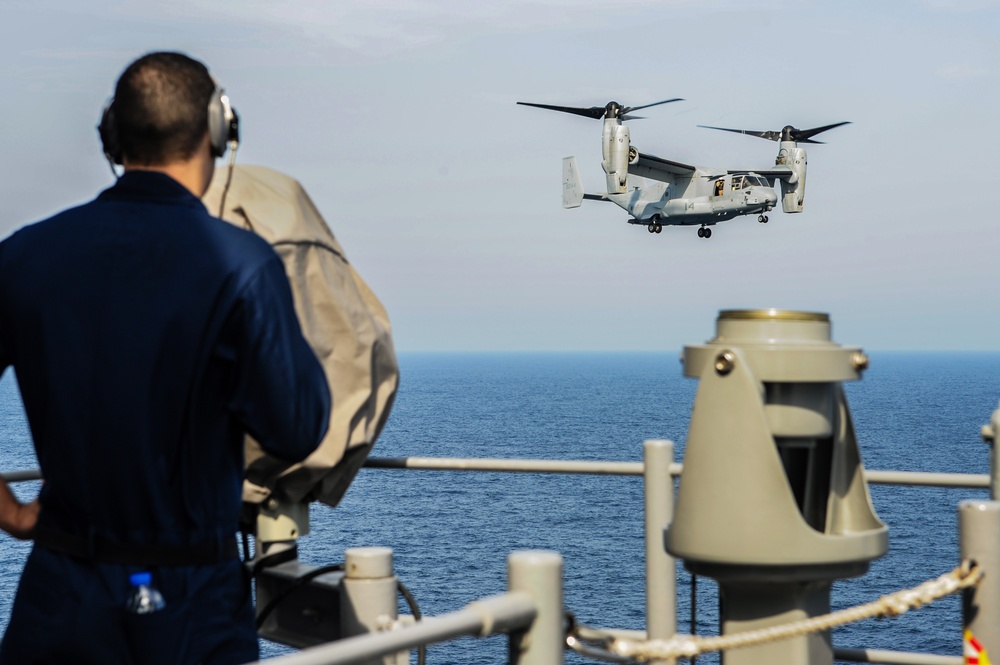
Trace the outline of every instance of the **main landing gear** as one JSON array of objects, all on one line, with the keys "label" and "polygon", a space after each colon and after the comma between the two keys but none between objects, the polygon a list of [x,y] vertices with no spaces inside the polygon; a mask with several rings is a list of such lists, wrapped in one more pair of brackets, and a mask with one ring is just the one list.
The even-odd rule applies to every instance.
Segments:
[{"label": "main landing gear", "polygon": [[698,237],[703,238],[710,238],[712,234],[712,229],[707,227],[703,226],[697,230]]},{"label": "main landing gear", "polygon": [[652,222],[652,221],[648,224],[647,229],[649,233],[656,233],[658,234],[662,232],[662,224],[658,222]]},{"label": "main landing gear", "polygon": [[764,223],[766,224],[769,220],[768,216],[763,214],[762,214],[758,216],[758,222],[760,223]]}]

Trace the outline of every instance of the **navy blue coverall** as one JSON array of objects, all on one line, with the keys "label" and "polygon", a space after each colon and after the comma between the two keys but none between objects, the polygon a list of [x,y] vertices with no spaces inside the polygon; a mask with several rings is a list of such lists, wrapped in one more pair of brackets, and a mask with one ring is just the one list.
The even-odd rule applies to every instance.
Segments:
[{"label": "navy blue coverall", "polygon": [[[0,369],[14,366],[43,477],[36,542],[22,576],[9,625],[0,650],[0,663],[241,663],[258,658],[248,582],[234,548],[241,503],[244,433],[250,433],[271,455],[290,461],[302,460],[317,447],[329,422],[330,396],[323,370],[302,335],[281,261],[265,240],[212,217],[197,197],[167,174],[131,170],[95,200],[20,230],[0,244]],[[128,614],[129,573],[150,570],[167,608],[150,615]]]}]

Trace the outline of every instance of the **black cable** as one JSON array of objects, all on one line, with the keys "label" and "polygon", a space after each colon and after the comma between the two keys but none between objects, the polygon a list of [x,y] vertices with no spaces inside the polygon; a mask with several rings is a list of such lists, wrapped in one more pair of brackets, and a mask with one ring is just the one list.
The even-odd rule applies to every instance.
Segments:
[{"label": "black cable", "polygon": [[250,577],[255,578],[261,569],[268,567],[272,567],[289,561],[297,559],[297,544],[291,546],[260,558],[254,561],[250,569]]},{"label": "black cable", "polygon": [[251,559],[250,551],[249,546],[249,536],[247,531],[241,530],[240,532],[242,540],[243,554],[243,562],[248,563]]},{"label": "black cable", "polygon": [[295,590],[322,575],[333,572],[340,572],[344,570],[344,564],[336,564],[318,568],[307,573],[297,578],[287,587],[271,599],[259,613],[256,620],[256,627],[259,631],[264,622],[277,607],[282,602]]},{"label": "black cable", "polygon": [[[257,616],[256,621],[256,627],[258,631],[280,603],[284,601],[294,590],[303,586],[314,579],[327,573],[344,571],[345,565],[341,563],[318,568],[298,577],[267,603]],[[295,547],[262,559],[255,563],[251,570],[251,576],[256,576],[262,567],[280,563],[279,559],[288,560],[295,557]],[[413,616],[418,621],[423,617],[415,598],[410,591],[402,582],[397,580],[397,589],[403,597]],[[418,654],[417,665],[426,665],[426,645],[420,645],[417,650]]]},{"label": "black cable", "polygon": [[[407,587],[400,581],[397,580],[397,588],[405,600],[415,620],[419,621],[422,617],[421,613],[414,597]],[[417,649],[418,652],[417,665],[425,665],[426,661],[426,645],[422,644]]]},{"label": "black cable", "polygon": [[238,142],[230,142],[230,156],[227,176],[224,188],[221,196],[218,217],[223,219],[225,201],[228,193],[232,178]]}]

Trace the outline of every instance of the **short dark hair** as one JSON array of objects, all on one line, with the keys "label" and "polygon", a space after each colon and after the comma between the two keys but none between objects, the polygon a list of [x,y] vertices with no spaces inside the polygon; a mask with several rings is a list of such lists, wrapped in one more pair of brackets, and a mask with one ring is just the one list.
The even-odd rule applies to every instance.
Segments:
[{"label": "short dark hair", "polygon": [[123,156],[137,165],[152,166],[188,159],[193,156],[208,130],[207,108],[216,85],[204,64],[183,54],[174,52],[154,52],[141,57],[127,67],[117,82],[113,106],[117,136]]}]

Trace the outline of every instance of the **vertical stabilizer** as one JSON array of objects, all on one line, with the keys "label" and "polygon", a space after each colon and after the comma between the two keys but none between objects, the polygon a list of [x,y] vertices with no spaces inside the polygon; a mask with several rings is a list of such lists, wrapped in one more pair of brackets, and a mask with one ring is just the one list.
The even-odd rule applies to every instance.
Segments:
[{"label": "vertical stabilizer", "polygon": [[577,167],[576,158],[573,156],[563,158],[563,186],[562,203],[564,208],[575,208],[580,206],[584,197],[582,181]]}]

